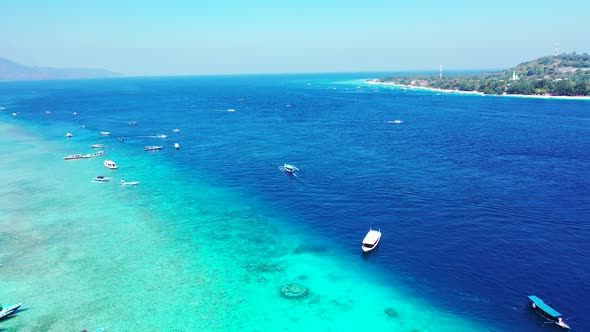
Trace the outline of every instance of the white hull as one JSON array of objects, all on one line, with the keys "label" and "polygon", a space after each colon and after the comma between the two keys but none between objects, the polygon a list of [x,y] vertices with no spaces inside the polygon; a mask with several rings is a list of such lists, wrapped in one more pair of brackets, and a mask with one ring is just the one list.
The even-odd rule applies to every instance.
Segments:
[{"label": "white hull", "polygon": [[22,306],[22,303],[18,303],[18,304],[11,306],[8,307],[1,310],[0,311],[0,319],[13,314]]},{"label": "white hull", "polygon": [[380,230],[378,231],[370,229],[366,236],[365,237],[362,242],[362,249],[364,253],[371,251],[375,249],[379,243],[381,238],[381,234]]},{"label": "white hull", "polygon": [[105,160],[104,163],[105,167],[109,168],[110,169],[118,169],[118,167],[114,161],[109,160]]}]

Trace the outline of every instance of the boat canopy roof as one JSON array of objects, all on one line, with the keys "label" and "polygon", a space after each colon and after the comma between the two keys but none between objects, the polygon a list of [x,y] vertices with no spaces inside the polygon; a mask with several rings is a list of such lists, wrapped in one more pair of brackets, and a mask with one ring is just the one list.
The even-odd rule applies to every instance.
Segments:
[{"label": "boat canopy roof", "polygon": [[375,244],[378,240],[380,238],[381,234],[379,231],[374,230],[370,230],[365,237],[362,242],[364,244]]},{"label": "boat canopy roof", "polygon": [[550,316],[557,318],[561,316],[561,314],[554,309],[548,305],[541,299],[536,296],[532,295],[527,297],[541,310]]}]

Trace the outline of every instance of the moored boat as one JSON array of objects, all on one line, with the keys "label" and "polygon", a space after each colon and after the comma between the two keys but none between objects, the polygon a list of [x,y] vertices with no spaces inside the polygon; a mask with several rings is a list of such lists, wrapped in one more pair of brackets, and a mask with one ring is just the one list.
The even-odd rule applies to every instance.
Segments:
[{"label": "moored boat", "polygon": [[73,155],[69,155],[63,158],[66,160],[68,160],[81,159],[85,157],[81,154],[71,154]]},{"label": "moored boat", "polygon": [[294,165],[285,163],[284,165],[280,166],[279,167],[280,170],[284,172],[289,172],[287,173],[295,174],[296,171],[299,171],[299,169],[295,166]]},{"label": "moored boat", "polygon": [[105,166],[110,169],[118,169],[118,167],[114,161],[110,160],[105,160],[104,163]]},{"label": "moored boat", "polygon": [[137,181],[129,181],[121,180],[120,185],[123,186],[132,186],[137,185],[141,182]]},{"label": "moored boat", "polygon": [[111,132],[106,131],[102,131],[101,133],[100,131],[100,135],[107,136],[111,135]]},{"label": "moored boat", "polygon": [[176,148],[177,150],[181,148],[180,147],[179,143],[174,143],[175,150]]},{"label": "moored boat", "polygon": [[70,138],[73,137],[73,134],[69,132],[66,134],[66,137]]},{"label": "moored boat", "polygon": [[175,133],[180,133],[180,129],[176,128],[173,130],[171,131]]},{"label": "moored boat", "polygon": [[86,154],[81,157],[83,158],[92,158],[102,156],[104,155],[104,151],[97,151],[97,152],[89,154]]},{"label": "moored boat", "polygon": [[15,313],[22,305],[22,303],[17,303],[19,304],[12,305],[6,306],[8,307],[2,307],[0,304],[0,319],[2,319],[6,317]]},{"label": "moored boat", "polygon": [[162,146],[145,146],[144,149],[145,151],[149,151],[160,150],[164,147]]},{"label": "moored boat", "polygon": [[104,148],[104,145],[102,144],[94,144],[90,146],[93,148]]},{"label": "moored boat", "polygon": [[97,176],[92,180],[95,182],[107,182],[111,180],[112,180],[112,178],[103,176]]},{"label": "moored boat", "polygon": [[379,242],[381,237],[381,233],[380,230],[374,230],[370,229],[368,233],[366,235],[362,242],[362,248],[363,252],[368,252],[372,250],[377,246]]},{"label": "moored boat", "polygon": [[563,319],[561,314],[538,297],[534,295],[528,296],[530,306],[535,310],[535,312],[549,322],[551,322],[565,329],[570,329],[570,327]]}]

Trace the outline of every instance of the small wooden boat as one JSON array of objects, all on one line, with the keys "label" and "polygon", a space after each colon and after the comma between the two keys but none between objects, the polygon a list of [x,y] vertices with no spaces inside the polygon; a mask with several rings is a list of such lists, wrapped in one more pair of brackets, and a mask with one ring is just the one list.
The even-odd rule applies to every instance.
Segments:
[{"label": "small wooden boat", "polygon": [[105,166],[110,169],[118,169],[118,167],[114,161],[110,160],[105,160],[104,163]]},{"label": "small wooden boat", "polygon": [[300,171],[299,170],[295,165],[285,163],[284,165],[280,166],[279,165],[279,170],[292,174],[295,174],[296,171]]},{"label": "small wooden boat", "polygon": [[381,233],[380,230],[374,230],[370,229],[368,233],[366,235],[362,242],[362,248],[363,252],[368,252],[374,249],[375,249],[379,242],[381,237]]},{"label": "small wooden boat", "polygon": [[562,315],[538,297],[534,295],[528,296],[530,306],[535,310],[535,312],[549,322],[553,323],[565,329],[570,329],[570,326],[563,320]]},{"label": "small wooden boat", "polygon": [[18,303],[18,304],[8,306],[4,308],[0,305],[0,319],[2,319],[6,317],[15,313],[22,305],[22,303]]},{"label": "small wooden boat", "polygon": [[144,151],[151,151],[160,150],[164,147],[162,146],[145,146],[144,149]]}]

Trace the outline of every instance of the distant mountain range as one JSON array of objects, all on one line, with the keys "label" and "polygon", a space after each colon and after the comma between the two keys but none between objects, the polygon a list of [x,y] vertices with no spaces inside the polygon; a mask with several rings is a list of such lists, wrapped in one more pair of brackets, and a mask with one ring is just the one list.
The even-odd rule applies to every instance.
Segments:
[{"label": "distant mountain range", "polygon": [[0,58],[0,81],[5,80],[41,80],[64,79],[104,78],[123,76],[121,74],[98,68],[60,68],[42,67],[26,66],[4,58]]}]

